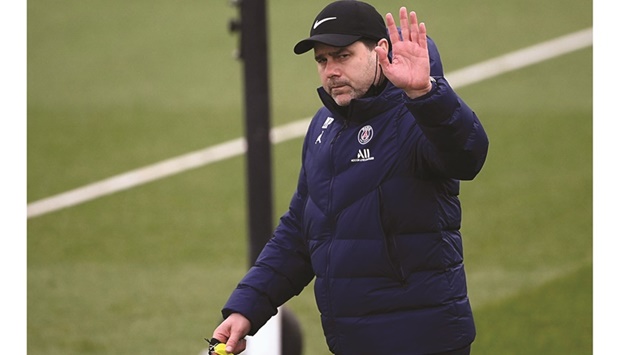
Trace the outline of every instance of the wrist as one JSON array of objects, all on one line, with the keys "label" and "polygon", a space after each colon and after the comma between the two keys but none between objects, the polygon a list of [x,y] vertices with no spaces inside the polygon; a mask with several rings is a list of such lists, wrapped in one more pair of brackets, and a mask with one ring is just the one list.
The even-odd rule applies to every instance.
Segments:
[{"label": "wrist", "polygon": [[429,79],[427,86],[422,89],[408,90],[404,91],[409,98],[414,99],[423,96],[427,94],[433,89],[434,85],[436,85],[436,79],[431,76]]}]

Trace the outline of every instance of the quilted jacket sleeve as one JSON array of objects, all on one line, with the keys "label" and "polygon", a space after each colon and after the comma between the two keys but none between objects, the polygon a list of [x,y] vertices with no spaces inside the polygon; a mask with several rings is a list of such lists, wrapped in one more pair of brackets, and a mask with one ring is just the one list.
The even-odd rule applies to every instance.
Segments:
[{"label": "quilted jacket sleeve", "polygon": [[429,171],[442,177],[463,180],[472,180],[482,168],[487,155],[489,142],[485,131],[477,116],[462,100],[453,90],[443,76],[437,77],[432,91],[422,97],[406,101],[406,106],[413,115],[424,134],[425,139],[420,140],[413,158],[418,170]]},{"label": "quilted jacket sleeve", "polygon": [[254,335],[271,317],[277,313],[277,308],[283,304],[292,297],[299,294],[303,289],[314,277],[302,232],[302,215],[307,193],[304,173],[302,168],[299,178],[297,189],[292,198],[289,209],[282,217],[271,238],[260,254],[256,262],[241,281],[233,292],[222,311],[224,319],[233,313],[240,313],[250,320],[252,326],[249,334]]}]

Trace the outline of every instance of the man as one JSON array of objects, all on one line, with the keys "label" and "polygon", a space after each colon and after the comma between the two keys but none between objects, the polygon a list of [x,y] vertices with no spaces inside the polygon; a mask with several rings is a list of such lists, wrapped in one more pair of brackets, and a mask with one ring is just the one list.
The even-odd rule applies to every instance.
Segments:
[{"label": "man", "polygon": [[226,343],[228,352],[239,353],[245,348],[244,337],[255,333],[291,297],[298,294],[315,277],[315,296],[329,350],[339,355],[391,354],[469,354],[475,330],[466,288],[460,227],[459,180],[472,180],[481,169],[487,153],[488,139],[477,117],[454,92],[444,78],[439,54],[433,42],[427,38],[425,25],[404,7],[400,9],[400,33],[391,14],[386,14],[387,30],[382,16],[370,5],[358,1],[335,1],[322,10],[313,22],[309,37],[295,45],[294,52],[299,55],[313,49],[322,86],[317,90],[324,105],[313,118],[304,141],[298,186],[290,205],[257,261],[233,292],[222,312],[225,319],[212,336]]}]

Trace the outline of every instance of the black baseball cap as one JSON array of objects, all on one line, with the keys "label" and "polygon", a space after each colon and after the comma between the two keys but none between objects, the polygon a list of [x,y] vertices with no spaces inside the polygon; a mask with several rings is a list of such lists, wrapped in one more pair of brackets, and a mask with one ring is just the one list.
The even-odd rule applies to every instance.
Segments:
[{"label": "black baseball cap", "polygon": [[295,54],[302,54],[314,48],[315,41],[317,42],[337,47],[345,47],[363,38],[378,40],[385,38],[389,43],[389,38],[383,18],[372,5],[366,3],[361,1],[351,0],[339,0],[328,5],[318,14],[313,23],[310,32],[310,37],[306,38],[295,45],[294,50]]}]

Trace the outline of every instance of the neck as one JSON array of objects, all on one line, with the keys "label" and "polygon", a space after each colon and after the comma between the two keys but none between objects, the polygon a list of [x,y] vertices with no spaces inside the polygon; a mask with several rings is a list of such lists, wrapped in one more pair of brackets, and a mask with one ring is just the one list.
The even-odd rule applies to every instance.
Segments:
[{"label": "neck", "polygon": [[363,97],[368,97],[377,96],[385,87],[386,81],[385,77],[380,71],[378,80],[375,81],[370,87],[366,93]]},{"label": "neck", "polygon": [[382,70],[378,62],[378,55],[375,51],[375,72],[373,77],[373,81],[371,85],[366,93],[363,97],[375,96],[381,92],[384,86],[385,78],[383,74]]}]

